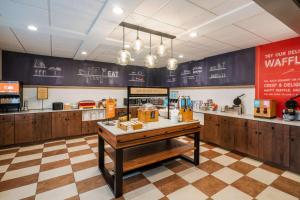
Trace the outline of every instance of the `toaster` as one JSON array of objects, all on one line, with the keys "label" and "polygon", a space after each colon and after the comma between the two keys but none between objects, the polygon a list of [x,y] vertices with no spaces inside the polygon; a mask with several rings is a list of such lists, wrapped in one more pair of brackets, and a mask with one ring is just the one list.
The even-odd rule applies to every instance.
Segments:
[{"label": "toaster", "polygon": [[55,110],[63,110],[64,106],[63,102],[53,102],[52,105],[52,109]]}]

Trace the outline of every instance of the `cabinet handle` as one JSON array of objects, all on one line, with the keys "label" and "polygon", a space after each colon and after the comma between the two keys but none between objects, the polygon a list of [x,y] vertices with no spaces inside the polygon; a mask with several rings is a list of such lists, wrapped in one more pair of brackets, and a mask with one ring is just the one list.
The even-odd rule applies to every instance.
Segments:
[{"label": "cabinet handle", "polygon": [[276,129],[272,126],[272,128],[271,126],[272,130]]},{"label": "cabinet handle", "polygon": [[291,142],[294,142],[294,138],[291,138]]},{"label": "cabinet handle", "polygon": [[263,133],[259,132],[259,136],[260,135]]}]

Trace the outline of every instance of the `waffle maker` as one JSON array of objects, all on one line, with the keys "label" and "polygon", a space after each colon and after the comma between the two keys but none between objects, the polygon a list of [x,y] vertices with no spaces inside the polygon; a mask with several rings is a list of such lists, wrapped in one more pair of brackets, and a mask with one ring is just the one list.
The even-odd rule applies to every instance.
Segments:
[{"label": "waffle maker", "polygon": [[298,95],[290,99],[286,102],[285,103],[285,107],[287,108],[283,109],[283,118],[285,121],[289,121],[300,120],[299,117],[299,113],[295,110],[298,108],[299,108],[298,102],[295,99],[300,97],[300,95]]}]

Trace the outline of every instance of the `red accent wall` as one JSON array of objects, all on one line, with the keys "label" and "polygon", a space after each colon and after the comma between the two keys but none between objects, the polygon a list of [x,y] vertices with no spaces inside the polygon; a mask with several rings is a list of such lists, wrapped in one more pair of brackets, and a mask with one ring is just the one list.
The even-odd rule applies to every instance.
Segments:
[{"label": "red accent wall", "polygon": [[[296,37],[298,38],[294,38],[260,46],[256,47],[256,55],[255,84],[255,95],[257,99],[273,99],[277,101],[277,115],[281,117],[282,115],[282,109],[285,108],[284,104],[287,100],[296,95],[300,94],[300,37]],[[300,101],[298,98],[298,102],[300,106]]]}]

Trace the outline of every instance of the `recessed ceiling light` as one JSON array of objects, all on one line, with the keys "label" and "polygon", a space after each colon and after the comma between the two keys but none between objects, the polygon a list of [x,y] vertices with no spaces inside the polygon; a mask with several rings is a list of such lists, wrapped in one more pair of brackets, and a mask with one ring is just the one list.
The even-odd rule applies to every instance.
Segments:
[{"label": "recessed ceiling light", "polygon": [[136,60],[134,58],[130,58],[130,61],[133,62]]},{"label": "recessed ceiling light", "polygon": [[28,25],[27,28],[32,31],[37,31],[37,27],[33,25]]},{"label": "recessed ceiling light", "polygon": [[185,57],[181,54],[177,57],[181,58]]},{"label": "recessed ceiling light", "polygon": [[82,51],[81,54],[83,55],[87,55],[87,52],[86,51]]},{"label": "recessed ceiling light", "polygon": [[197,36],[198,35],[197,32],[192,32],[188,35],[193,38]]},{"label": "recessed ceiling light", "polygon": [[131,47],[130,46],[129,44],[125,44],[125,46],[123,46],[127,49]]},{"label": "recessed ceiling light", "polygon": [[121,7],[116,6],[113,8],[113,12],[118,15],[124,14],[122,13],[124,12],[123,9]]}]

